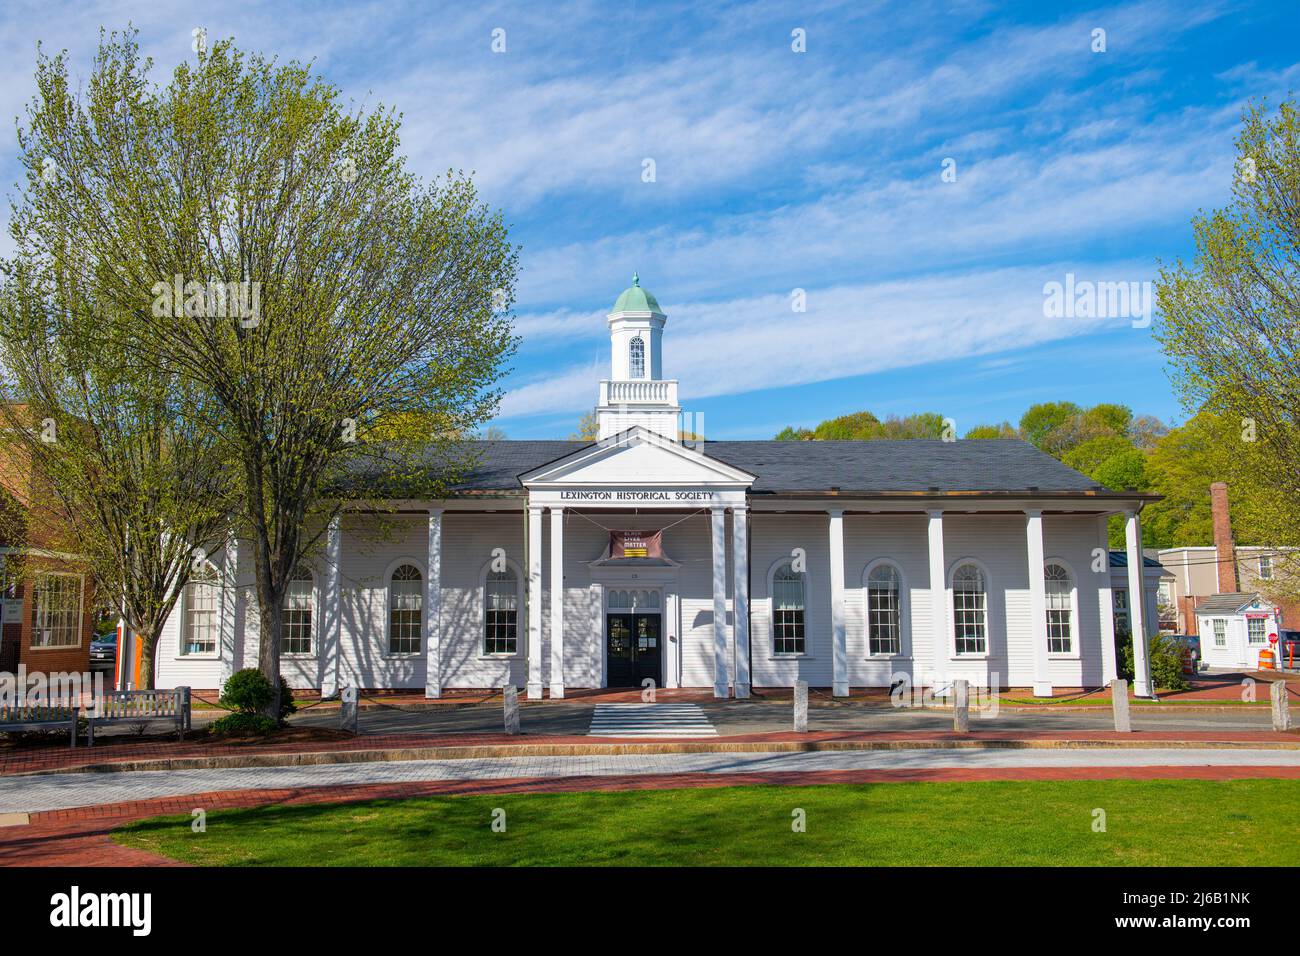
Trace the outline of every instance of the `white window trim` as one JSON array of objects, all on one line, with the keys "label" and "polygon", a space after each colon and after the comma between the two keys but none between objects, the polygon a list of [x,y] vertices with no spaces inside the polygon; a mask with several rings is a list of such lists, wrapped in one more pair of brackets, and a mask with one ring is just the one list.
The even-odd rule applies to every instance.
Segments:
[{"label": "white window trim", "polygon": [[1065,570],[1070,584],[1070,642],[1071,650],[1067,652],[1053,652],[1049,650],[1049,659],[1058,660],[1081,660],[1079,624],[1079,612],[1080,608],[1078,586],[1078,578],[1071,564],[1061,557],[1049,556],[1044,561],[1044,574],[1048,565],[1056,564]]},{"label": "white window trim", "polygon": [[802,573],[804,620],[804,652],[777,652],[775,648],[776,634],[774,592],[774,580],[776,572],[785,565],[792,565],[793,557],[782,556],[771,564],[767,573],[767,620],[769,631],[767,643],[768,660],[780,660],[815,659],[808,649],[811,642],[808,616],[810,583],[808,569],[798,573]]},{"label": "white window trim", "polygon": [[[424,657],[428,634],[427,584],[428,570],[424,562],[413,557],[403,557],[395,560],[388,566],[384,578],[385,599],[381,649],[381,659],[405,661],[419,659]],[[409,652],[395,653],[391,651],[391,623],[393,575],[398,568],[409,564],[421,572],[421,613],[419,646],[415,651]]]},{"label": "white window trim", "polygon": [[[645,380],[649,379],[648,358],[645,340],[638,333],[628,342],[628,374],[630,380]],[[635,369],[633,364],[634,346],[639,343],[641,347],[641,367],[640,374],[635,374]]]},{"label": "white window trim", "polygon": [[[988,660],[991,656],[991,648],[993,635],[991,610],[994,590],[991,577],[985,564],[974,557],[961,557],[951,563],[947,572],[946,611],[948,630],[949,656],[951,660]],[[984,651],[958,653],[956,646],[956,619],[954,602],[955,592],[953,585],[955,571],[968,564],[976,567],[983,576],[985,598],[984,609]]]},{"label": "white window trim", "polygon": [[477,660],[509,660],[521,658],[524,653],[528,635],[527,604],[524,593],[524,577],[521,566],[511,558],[505,557],[505,563],[515,574],[518,609],[516,631],[516,651],[512,653],[490,653],[486,651],[487,605],[486,587],[488,575],[495,560],[490,558],[482,567],[479,574],[477,596],[479,607],[479,625],[476,638]]},{"label": "white window trim", "polygon": [[212,585],[217,588],[216,639],[214,652],[185,653],[183,649],[185,645],[189,606],[188,608],[190,584],[197,583],[192,574],[190,580],[182,590],[176,605],[179,612],[175,661],[209,661],[221,659],[222,638],[225,622],[224,618],[226,602],[222,598],[222,589],[220,575],[215,565],[209,561],[205,562],[213,575]]},{"label": "white window trim", "polygon": [[78,583],[78,610],[76,620],[76,628],[77,644],[43,645],[29,644],[29,649],[34,652],[61,651],[77,650],[85,646],[85,574],[72,572],[40,569],[36,569],[31,578],[31,614],[34,615],[37,607],[36,592],[36,580],[41,577],[52,576],[74,578]]},{"label": "white window trim", "polygon": [[[287,653],[281,652],[280,660],[317,660],[320,656],[320,638],[319,634],[321,597],[318,583],[319,577],[313,569],[305,569],[311,580],[312,588],[311,651],[306,653]],[[284,608],[282,602],[281,613],[283,614]]]},{"label": "white window trim", "polygon": [[[876,661],[884,660],[901,661],[912,660],[912,641],[910,611],[910,592],[905,574],[901,565],[897,560],[887,557],[881,557],[870,562],[863,570],[861,581],[863,623],[864,659]],[[882,565],[892,566],[898,578],[899,594],[899,652],[895,654],[872,654],[870,650],[870,612],[869,579],[872,572]]]}]

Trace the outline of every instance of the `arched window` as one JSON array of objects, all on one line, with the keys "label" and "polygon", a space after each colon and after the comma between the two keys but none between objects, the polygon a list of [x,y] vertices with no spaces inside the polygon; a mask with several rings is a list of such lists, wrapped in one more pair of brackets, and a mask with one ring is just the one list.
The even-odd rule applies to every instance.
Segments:
[{"label": "arched window", "polygon": [[774,571],[772,581],[772,606],[774,654],[804,654],[806,649],[805,634],[805,612],[806,606],[805,585],[806,573],[794,571],[790,562],[786,562]]},{"label": "arched window", "polygon": [[313,650],[313,628],[314,594],[313,578],[310,571],[302,570],[296,572],[286,591],[282,610],[281,655],[310,655]]},{"label": "arched window", "polygon": [[182,618],[181,655],[214,655],[217,651],[219,595],[215,573],[210,565],[205,564],[193,573],[183,592],[182,599],[183,612]]},{"label": "arched window", "polygon": [[395,655],[418,654],[421,648],[423,605],[423,576],[420,570],[412,564],[403,564],[392,572],[389,587],[389,653]]},{"label": "arched window", "polygon": [[633,379],[640,379],[645,377],[645,350],[644,341],[637,335],[631,341],[629,349],[629,377]]},{"label": "arched window", "polygon": [[1068,569],[1059,563],[1052,562],[1045,565],[1046,626],[1049,652],[1067,654],[1072,652],[1073,618],[1073,587]]},{"label": "arched window", "polygon": [[901,653],[901,631],[900,576],[897,568],[891,564],[880,564],[869,572],[867,586],[868,644],[868,653],[872,655],[897,655]]},{"label": "arched window", "polygon": [[955,647],[957,654],[982,654],[986,652],[987,642],[987,587],[983,571],[974,564],[962,564],[953,573],[952,580]]},{"label": "arched window", "polygon": [[518,652],[518,615],[520,602],[519,589],[519,578],[514,569],[508,566],[504,571],[488,571],[484,582],[485,636],[484,653],[489,654],[512,655]]}]

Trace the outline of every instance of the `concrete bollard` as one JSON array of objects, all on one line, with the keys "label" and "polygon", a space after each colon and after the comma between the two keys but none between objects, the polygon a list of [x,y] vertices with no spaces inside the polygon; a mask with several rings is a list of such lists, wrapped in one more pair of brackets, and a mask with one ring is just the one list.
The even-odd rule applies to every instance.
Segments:
[{"label": "concrete bollard", "polygon": [[793,728],[795,733],[806,733],[808,729],[808,682],[801,680],[796,680],[794,687],[793,720]]},{"label": "concrete bollard", "polygon": [[1278,731],[1285,731],[1291,729],[1291,720],[1289,710],[1289,699],[1286,681],[1273,681],[1270,692],[1273,730]]},{"label": "concrete bollard", "polygon": [[1111,681],[1112,704],[1114,727],[1116,732],[1128,733],[1132,731],[1130,716],[1130,702],[1128,694],[1128,680],[1118,678]]},{"label": "concrete bollard", "polygon": [[354,734],[359,732],[359,697],[357,687],[343,687],[340,692],[340,729]]},{"label": "concrete bollard", "polygon": [[953,715],[954,731],[958,733],[968,733],[970,720],[969,707],[969,683],[967,679],[955,679],[954,684],[954,711]]},{"label": "concrete bollard", "polygon": [[506,734],[517,736],[520,732],[520,725],[518,695],[517,688],[512,684],[507,684],[502,687],[504,706],[504,729]]}]

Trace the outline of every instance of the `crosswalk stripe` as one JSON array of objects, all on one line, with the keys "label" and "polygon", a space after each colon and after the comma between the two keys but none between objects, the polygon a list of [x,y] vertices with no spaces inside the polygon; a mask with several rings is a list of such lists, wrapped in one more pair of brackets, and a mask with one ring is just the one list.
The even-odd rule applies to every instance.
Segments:
[{"label": "crosswalk stripe", "polygon": [[623,737],[697,736],[717,736],[717,731],[697,704],[664,704],[631,703],[627,704],[597,704],[594,709],[588,735]]}]

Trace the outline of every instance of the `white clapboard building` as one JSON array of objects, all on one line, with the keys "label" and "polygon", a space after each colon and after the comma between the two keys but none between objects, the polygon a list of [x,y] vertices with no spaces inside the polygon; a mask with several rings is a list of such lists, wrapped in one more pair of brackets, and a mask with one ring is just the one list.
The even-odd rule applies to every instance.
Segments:
[{"label": "white clapboard building", "polygon": [[[610,312],[611,377],[598,383],[599,441],[484,441],[473,443],[474,464],[444,500],[396,500],[386,518],[346,511],[329,529],[322,558],[303,570],[285,602],[282,671],[292,686],[334,693],[341,687],[422,689],[431,698],[456,689],[518,685],[532,698],[562,696],[571,689],[644,685],[711,688],[716,696],[748,696],[753,688],[790,687],[798,678],[842,696],[854,688],[889,686],[902,675],[918,686],[945,688],[955,678],[1049,694],[1056,689],[1099,686],[1116,675],[1114,582],[1107,544],[1107,517],[1127,515],[1128,594],[1143,593],[1139,513],[1149,496],[1108,490],[1023,442],[1009,440],[801,441],[683,441],[677,381],[665,377],[661,357],[666,318],[655,298],[634,280]],[[159,645],[158,686],[218,687],[233,670],[256,664],[258,633],[250,554],[244,547],[214,556],[210,580],[191,583]],[[1132,601],[1124,612],[1134,633],[1153,630],[1145,601]],[[1151,690],[1141,666],[1136,691]]]}]

